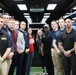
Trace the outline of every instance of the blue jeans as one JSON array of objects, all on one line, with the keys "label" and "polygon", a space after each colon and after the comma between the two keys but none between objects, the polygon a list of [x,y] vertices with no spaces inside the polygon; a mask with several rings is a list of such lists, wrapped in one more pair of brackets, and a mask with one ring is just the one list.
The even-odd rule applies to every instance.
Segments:
[{"label": "blue jeans", "polygon": [[25,75],[30,75],[30,71],[33,58],[34,54],[34,52],[29,52],[28,55],[27,63],[26,67],[26,71]]}]

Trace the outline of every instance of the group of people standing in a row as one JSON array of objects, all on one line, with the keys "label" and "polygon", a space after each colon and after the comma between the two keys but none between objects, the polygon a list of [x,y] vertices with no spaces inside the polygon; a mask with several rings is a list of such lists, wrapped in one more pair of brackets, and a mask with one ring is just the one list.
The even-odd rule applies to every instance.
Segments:
[{"label": "group of people standing in a row", "polygon": [[19,26],[19,21],[18,21],[13,18],[9,18],[9,14],[7,13],[2,13],[4,14],[0,16],[0,75],[13,75],[15,70],[16,70],[16,75],[30,75],[30,70],[33,57],[34,53],[34,39],[32,35],[31,36],[32,32],[32,29],[30,28],[28,28],[28,32],[25,31],[26,27],[26,23],[24,21],[20,22],[20,29]]},{"label": "group of people standing in a row", "polygon": [[[55,20],[51,21],[51,25],[50,25],[52,29],[52,31],[50,31],[50,29],[49,25],[45,24],[44,27],[44,31],[45,31],[43,34],[41,30],[38,30],[38,35],[37,37],[39,38],[35,39],[38,41],[38,46],[41,53],[42,65],[43,70],[44,68],[43,63],[46,67],[46,68],[48,75],[76,75],[76,32],[72,27],[72,20],[68,18],[64,21],[64,20],[65,19],[61,18],[58,20],[58,24]],[[42,33],[42,37],[41,35]],[[41,42],[40,40],[41,38]]]},{"label": "group of people standing in a row", "polygon": [[[48,24],[45,24],[44,27],[44,32],[40,29],[37,31],[36,42],[40,56],[42,65],[42,68],[43,72],[45,71],[44,66],[46,67],[46,72],[47,70],[48,75],[76,75],[76,54],[75,56],[76,50],[76,32],[72,27],[72,20],[70,19],[69,18],[64,21],[63,17],[62,19],[61,17],[58,22],[58,24],[55,20],[51,21],[51,25],[52,31],[50,31],[50,28]],[[13,18],[9,18],[9,14],[8,13],[4,13],[1,17],[0,15],[0,75],[13,75],[14,73],[14,69],[16,69],[16,75],[30,75],[30,71],[33,58],[34,54],[34,45],[35,39],[32,35],[32,28],[28,28],[28,30],[27,32],[25,31],[26,27],[26,23],[24,21],[20,22],[20,29],[19,26],[19,22]]]}]

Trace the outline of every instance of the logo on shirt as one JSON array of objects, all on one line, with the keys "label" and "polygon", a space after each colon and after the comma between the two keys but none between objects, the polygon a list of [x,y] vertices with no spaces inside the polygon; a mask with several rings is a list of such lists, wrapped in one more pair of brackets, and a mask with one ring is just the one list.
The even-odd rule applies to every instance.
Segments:
[{"label": "logo on shirt", "polygon": [[29,42],[29,44],[34,44],[34,39],[30,39]]},{"label": "logo on shirt", "polygon": [[43,35],[43,37],[44,39],[45,35]]},{"label": "logo on shirt", "polygon": [[3,37],[2,36],[1,40],[7,40],[7,38]]}]

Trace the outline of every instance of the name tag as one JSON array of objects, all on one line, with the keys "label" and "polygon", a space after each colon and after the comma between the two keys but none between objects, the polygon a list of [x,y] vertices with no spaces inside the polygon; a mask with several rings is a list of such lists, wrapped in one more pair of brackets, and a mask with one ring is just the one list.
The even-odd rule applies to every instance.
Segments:
[{"label": "name tag", "polygon": [[6,40],[8,39],[4,37],[2,38],[0,39],[2,40]]}]

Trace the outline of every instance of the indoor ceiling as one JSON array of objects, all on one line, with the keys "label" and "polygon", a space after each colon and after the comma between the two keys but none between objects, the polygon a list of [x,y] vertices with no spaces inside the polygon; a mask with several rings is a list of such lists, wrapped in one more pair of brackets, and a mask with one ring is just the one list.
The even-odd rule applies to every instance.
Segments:
[{"label": "indoor ceiling", "polygon": [[[50,17],[48,18],[46,22],[49,23],[50,23],[51,20],[56,20],[62,16],[68,11],[76,4],[73,3],[76,3],[76,0],[0,0],[0,7],[9,13],[10,13],[10,15],[14,16],[16,20],[17,19],[20,21],[25,20],[23,21],[27,21],[26,18],[25,18],[23,13],[29,13],[33,23],[37,23],[36,22],[38,23],[41,22],[44,15],[44,13],[50,13]],[[48,3],[49,4],[57,4],[57,5],[54,10],[47,10]],[[20,10],[17,5],[18,4],[26,4],[27,8],[27,10]]]}]

